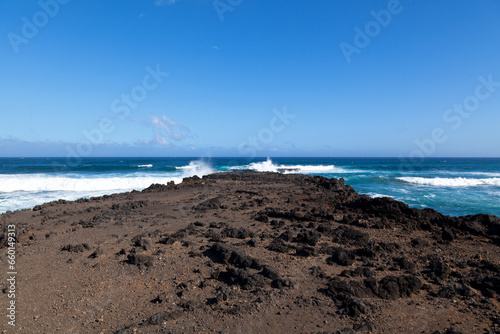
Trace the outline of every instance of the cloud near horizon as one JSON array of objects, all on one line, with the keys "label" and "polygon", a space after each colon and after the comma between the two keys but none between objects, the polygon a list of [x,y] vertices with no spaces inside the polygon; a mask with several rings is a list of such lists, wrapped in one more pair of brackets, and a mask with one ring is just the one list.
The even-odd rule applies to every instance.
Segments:
[{"label": "cloud near horizon", "polygon": [[158,144],[168,146],[172,145],[172,141],[180,142],[184,139],[190,134],[190,130],[185,126],[177,123],[171,119],[164,115],[160,116],[154,115],[150,115],[151,125],[149,125],[153,128],[154,134],[154,142]]},{"label": "cloud near horizon", "polygon": [[[191,132],[189,128],[174,121],[165,115],[149,115],[147,119],[126,118],[126,121],[138,124],[150,129],[152,134],[150,138],[138,138],[132,141],[124,142],[118,142],[110,138],[97,142],[91,142],[86,138],[76,142],[64,141],[38,140],[28,140],[10,136],[8,137],[0,137],[0,156],[38,156],[40,151],[46,153],[43,155],[60,156],[67,155],[69,151],[73,152],[78,151],[78,147],[84,144],[91,147],[89,157],[95,153],[102,153],[110,149],[116,149],[138,147],[170,147],[174,149],[182,148],[178,144],[191,136]],[[22,150],[25,154],[19,154]]]}]

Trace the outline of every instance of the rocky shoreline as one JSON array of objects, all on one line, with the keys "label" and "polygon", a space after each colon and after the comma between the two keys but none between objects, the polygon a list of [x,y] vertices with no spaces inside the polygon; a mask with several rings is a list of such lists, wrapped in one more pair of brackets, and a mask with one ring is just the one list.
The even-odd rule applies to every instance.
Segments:
[{"label": "rocky shoreline", "polygon": [[[342,180],[314,176],[240,171],[184,179],[181,184],[153,185],[144,190],[68,202],[63,200],[0,215],[3,226],[15,225],[17,234],[17,298],[16,330],[21,333],[362,333],[500,333],[500,218],[490,215],[455,217],[445,216],[431,209],[419,210],[389,198],[372,198],[357,193]],[[1,241],[2,252],[6,253],[7,240],[4,232]],[[6,280],[2,280],[3,295],[8,292]],[[0,327],[13,332],[4,319]],[[0,265],[7,269],[7,257],[3,256]]]}]

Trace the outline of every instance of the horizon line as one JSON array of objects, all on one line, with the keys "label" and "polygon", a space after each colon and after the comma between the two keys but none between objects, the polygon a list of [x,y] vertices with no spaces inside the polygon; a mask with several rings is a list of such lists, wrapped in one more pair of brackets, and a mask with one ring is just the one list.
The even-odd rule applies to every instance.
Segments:
[{"label": "horizon line", "polygon": [[[379,159],[383,158],[388,159],[397,159],[401,160],[406,159],[418,160],[437,159],[500,159],[500,156],[448,156],[426,157],[416,159],[411,157],[403,156],[398,157],[392,156],[259,156],[255,157],[237,156],[160,156],[91,156],[87,157],[82,157],[78,159],[102,159],[123,158],[146,159],[170,159],[168,158],[176,159],[180,158],[203,159],[221,158],[234,159],[275,159],[298,158],[308,158],[317,159],[321,158],[340,159]],[[28,158],[55,159],[66,159],[69,157],[59,156],[0,156],[0,159],[24,159]]]}]

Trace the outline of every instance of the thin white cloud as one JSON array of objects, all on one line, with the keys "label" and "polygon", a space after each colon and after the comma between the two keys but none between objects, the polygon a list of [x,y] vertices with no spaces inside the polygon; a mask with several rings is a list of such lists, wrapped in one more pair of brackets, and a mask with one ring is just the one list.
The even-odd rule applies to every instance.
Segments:
[{"label": "thin white cloud", "polygon": [[[43,140],[30,141],[10,136],[6,138],[0,136],[0,156],[18,156],[20,152],[27,152],[28,155],[33,155],[37,152],[47,152],[53,156],[66,155],[69,147],[76,152],[79,143],[87,143],[92,146],[92,151],[100,151],[100,150],[113,147],[118,148],[125,148],[131,146],[158,146],[178,148],[180,144],[183,140],[192,136],[189,128],[172,120],[172,119],[164,115],[149,115],[148,119],[140,119],[128,117],[124,120],[135,123],[150,129],[152,133],[150,139],[139,138],[131,141],[119,142],[105,136],[98,142],[92,142],[91,144],[87,138],[80,141],[74,142]],[[194,149],[190,146],[189,149]]]},{"label": "thin white cloud", "polygon": [[151,126],[154,132],[154,142],[161,145],[166,145],[168,146],[172,144],[172,141],[181,141],[186,138],[190,131],[187,127],[177,123],[171,119],[164,115],[160,116],[154,115],[150,115],[151,122]]},{"label": "thin white cloud", "polygon": [[153,115],[148,115],[148,119],[140,119],[127,116],[124,120],[141,125],[141,126],[152,129],[152,140],[138,139],[134,142],[139,145],[154,145],[171,146],[175,142],[179,142],[191,136],[190,129],[187,127],[174,121],[170,118],[164,115]]}]

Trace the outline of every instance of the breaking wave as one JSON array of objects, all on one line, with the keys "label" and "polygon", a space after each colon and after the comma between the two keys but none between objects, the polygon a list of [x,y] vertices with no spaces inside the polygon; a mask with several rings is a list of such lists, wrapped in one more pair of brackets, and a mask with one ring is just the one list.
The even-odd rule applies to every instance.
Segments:
[{"label": "breaking wave", "polygon": [[73,191],[77,192],[88,191],[118,191],[141,190],[149,186],[153,183],[166,183],[172,181],[180,182],[182,177],[165,177],[145,176],[123,177],[73,177],[58,175],[30,174],[28,175],[0,175],[0,192],[28,191],[32,192],[47,191]]},{"label": "breaking wave", "polygon": [[349,172],[344,169],[336,167],[333,165],[282,165],[275,164],[269,157],[266,161],[249,163],[249,165],[233,167],[230,169],[248,169],[261,172],[269,172],[292,173],[316,174],[337,173],[344,173]]},{"label": "breaking wave", "polygon": [[177,170],[181,170],[182,172],[182,177],[187,177],[196,176],[201,177],[215,172],[215,171],[210,164],[202,160],[198,160],[196,161],[192,161],[186,166],[176,167]]},{"label": "breaking wave", "polygon": [[414,184],[423,185],[442,187],[463,187],[486,186],[500,186],[500,178],[466,178],[462,177],[454,178],[443,178],[437,177],[433,178],[415,177],[397,177],[397,179],[405,182]]}]

